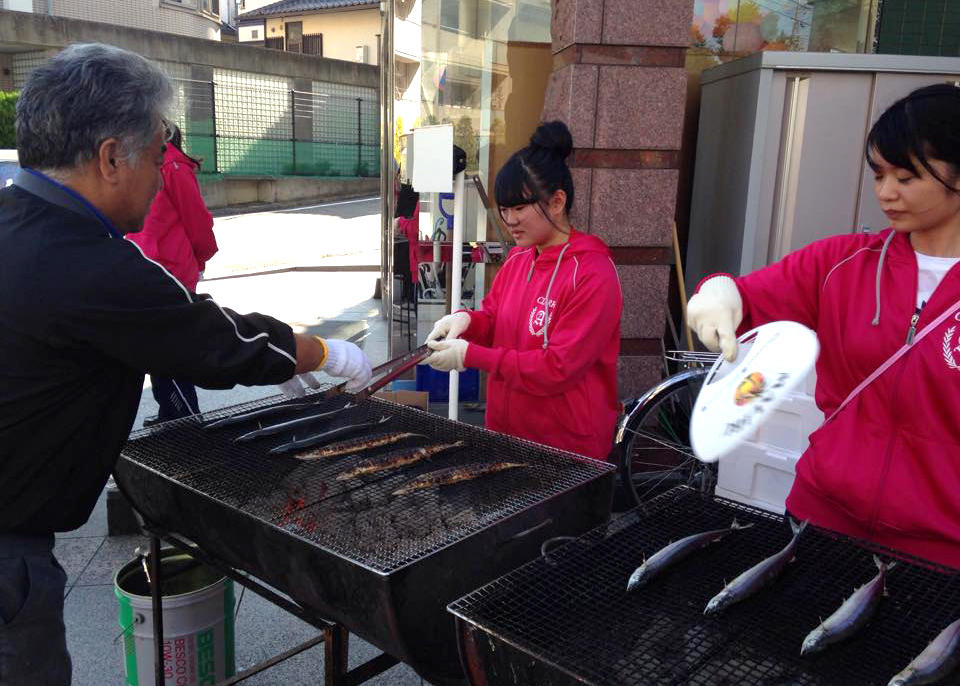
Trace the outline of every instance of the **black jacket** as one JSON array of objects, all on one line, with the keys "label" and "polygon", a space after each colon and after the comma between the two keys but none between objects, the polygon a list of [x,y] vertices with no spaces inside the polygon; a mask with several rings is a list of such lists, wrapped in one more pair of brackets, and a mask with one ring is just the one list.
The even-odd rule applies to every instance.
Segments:
[{"label": "black jacket", "polygon": [[238,315],[205,296],[193,295],[160,266],[148,260],[132,242],[116,237],[116,231],[90,206],[56,184],[22,172],[15,185],[0,191],[0,532],[37,533],[71,530],[85,523],[128,436],[137,412],[145,372],[187,380],[205,388],[278,383],[290,379],[296,365],[293,331],[285,324],[261,314]]}]

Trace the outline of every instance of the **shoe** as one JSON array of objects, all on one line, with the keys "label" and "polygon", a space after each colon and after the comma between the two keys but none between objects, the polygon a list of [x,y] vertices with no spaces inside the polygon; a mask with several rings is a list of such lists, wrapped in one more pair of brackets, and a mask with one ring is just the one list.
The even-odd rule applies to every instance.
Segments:
[{"label": "shoe", "polygon": [[154,416],[146,417],[143,423],[144,428],[152,426],[161,423],[161,421],[158,416]]}]

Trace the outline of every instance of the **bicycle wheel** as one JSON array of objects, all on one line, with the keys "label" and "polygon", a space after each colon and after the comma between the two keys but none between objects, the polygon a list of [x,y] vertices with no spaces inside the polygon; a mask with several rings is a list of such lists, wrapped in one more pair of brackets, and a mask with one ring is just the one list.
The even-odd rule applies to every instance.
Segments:
[{"label": "bicycle wheel", "polygon": [[716,482],[716,467],[699,462],[690,448],[689,427],[694,403],[708,371],[707,369],[691,369],[668,377],[641,397],[620,422],[616,440],[620,453],[620,476],[626,489],[638,505],[675,485],[685,484],[705,493],[712,493]]}]

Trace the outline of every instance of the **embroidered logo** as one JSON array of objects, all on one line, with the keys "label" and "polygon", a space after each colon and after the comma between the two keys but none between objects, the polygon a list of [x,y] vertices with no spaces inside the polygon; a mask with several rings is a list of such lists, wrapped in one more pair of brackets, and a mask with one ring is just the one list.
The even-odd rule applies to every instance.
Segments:
[{"label": "embroidered logo", "polygon": [[551,311],[551,316],[547,317],[546,306],[546,299],[543,297],[539,297],[531,311],[528,324],[529,333],[534,336],[542,336],[547,326],[552,320],[552,312],[556,306],[556,301],[551,298],[549,306]]},{"label": "embroidered logo", "polygon": [[960,353],[960,345],[954,346],[953,339],[957,326],[951,326],[946,330],[942,346],[943,356],[948,368],[955,370],[960,370],[960,364],[954,359],[954,353]]}]

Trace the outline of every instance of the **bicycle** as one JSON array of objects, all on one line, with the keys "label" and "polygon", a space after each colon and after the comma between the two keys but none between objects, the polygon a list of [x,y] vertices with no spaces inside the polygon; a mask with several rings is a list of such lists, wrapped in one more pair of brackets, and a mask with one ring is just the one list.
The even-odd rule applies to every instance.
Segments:
[{"label": "bicycle", "polygon": [[627,410],[618,425],[615,446],[619,453],[619,472],[622,483],[637,505],[676,485],[685,484],[705,494],[712,494],[716,484],[716,466],[699,462],[690,448],[689,429],[694,403],[712,364],[717,358],[717,354],[682,351],[671,351],[666,354],[666,359],[677,363],[681,371],[663,380],[627,406]]}]

